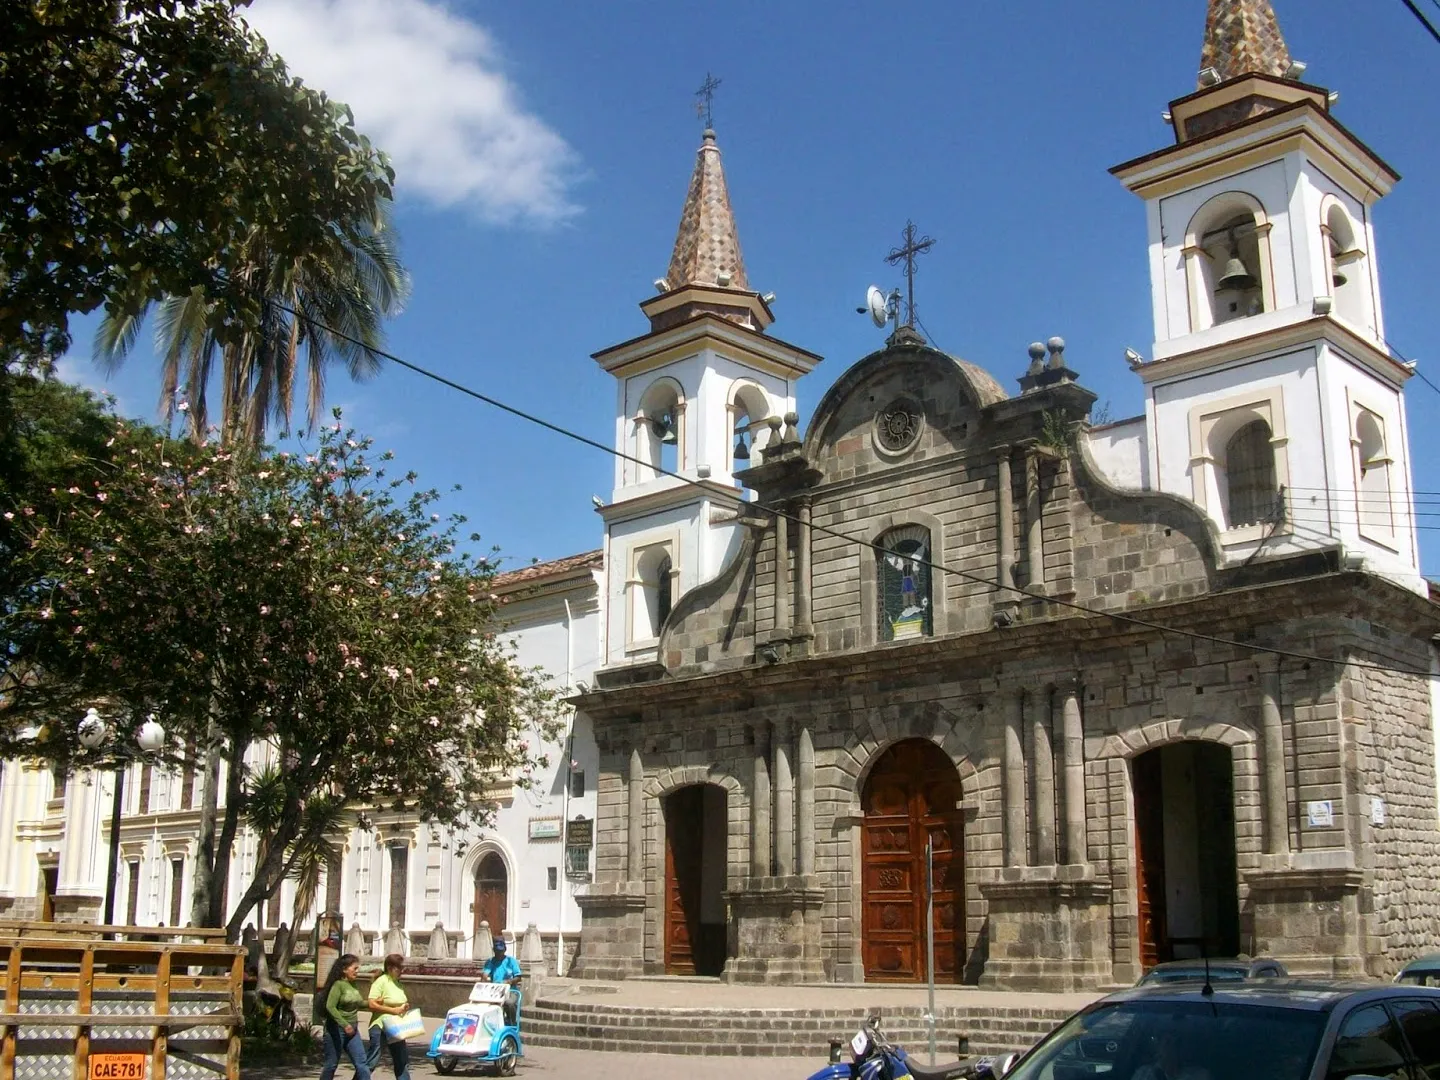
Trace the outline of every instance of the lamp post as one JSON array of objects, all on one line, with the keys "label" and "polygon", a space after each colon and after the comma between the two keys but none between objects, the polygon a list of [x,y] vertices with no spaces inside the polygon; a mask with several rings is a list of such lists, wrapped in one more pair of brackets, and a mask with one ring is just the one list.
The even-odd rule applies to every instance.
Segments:
[{"label": "lamp post", "polygon": [[[113,766],[114,786],[109,842],[110,848],[102,924],[108,926],[113,925],[115,897],[120,849],[119,836],[122,813],[125,770],[131,759],[129,755],[120,753],[117,745]],[[78,726],[77,736],[80,743],[86,750],[94,750],[101,746],[109,732],[109,727],[94,707],[88,709]],[[151,715],[136,733],[136,744],[143,754],[155,753],[164,745],[165,730]]]}]

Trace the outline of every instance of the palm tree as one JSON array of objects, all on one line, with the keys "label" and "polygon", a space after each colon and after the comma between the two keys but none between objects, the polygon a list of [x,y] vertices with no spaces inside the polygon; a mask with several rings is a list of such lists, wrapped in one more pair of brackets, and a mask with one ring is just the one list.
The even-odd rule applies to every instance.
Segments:
[{"label": "palm tree", "polygon": [[[221,395],[219,428],[223,442],[260,445],[271,421],[284,428],[290,425],[302,350],[306,364],[307,425],[313,428],[323,408],[327,368],[338,360],[355,380],[363,380],[378,371],[383,318],[399,312],[408,291],[408,278],[399,260],[394,231],[383,209],[372,216],[335,223],[323,241],[300,258],[283,259],[273,256],[262,229],[255,232],[245,270],[223,296],[211,296],[202,289],[160,300],[156,306],[156,351],[161,359],[161,412],[169,422],[184,401],[185,423],[193,438],[204,438],[209,426],[208,389],[218,373]],[[113,373],[129,355],[152,305],[146,302],[132,314],[106,315],[97,332],[94,353],[97,363]],[[259,314],[252,326],[237,333],[224,331],[239,323],[232,315],[242,305]]]}]

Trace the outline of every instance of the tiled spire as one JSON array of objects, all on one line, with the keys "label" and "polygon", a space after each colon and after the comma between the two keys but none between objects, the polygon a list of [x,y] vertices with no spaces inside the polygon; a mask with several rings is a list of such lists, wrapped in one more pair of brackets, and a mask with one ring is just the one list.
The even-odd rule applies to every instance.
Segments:
[{"label": "tiled spire", "polygon": [[714,132],[706,129],[687,195],[667,276],[671,290],[697,284],[749,291],[749,286]]},{"label": "tiled spire", "polygon": [[1284,78],[1290,67],[1291,59],[1270,0],[1209,0],[1205,37],[1199,70],[1214,69],[1222,81],[1246,74],[1257,73]]}]

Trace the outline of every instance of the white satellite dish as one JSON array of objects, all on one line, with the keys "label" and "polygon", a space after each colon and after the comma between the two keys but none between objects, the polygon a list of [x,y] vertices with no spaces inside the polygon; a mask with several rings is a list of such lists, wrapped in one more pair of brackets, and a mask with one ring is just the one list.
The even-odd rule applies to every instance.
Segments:
[{"label": "white satellite dish", "polygon": [[874,324],[879,328],[885,327],[890,318],[889,303],[884,291],[873,285],[868,288],[866,298],[866,306]]}]

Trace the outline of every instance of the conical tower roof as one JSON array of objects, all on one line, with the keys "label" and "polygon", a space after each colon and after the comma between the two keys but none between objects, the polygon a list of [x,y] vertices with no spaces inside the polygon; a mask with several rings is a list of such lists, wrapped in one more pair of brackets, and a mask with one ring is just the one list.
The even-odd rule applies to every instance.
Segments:
[{"label": "conical tower roof", "polygon": [[674,248],[666,278],[671,289],[702,285],[748,291],[749,286],[714,131],[706,129],[684,205]]},{"label": "conical tower roof", "polygon": [[1209,0],[1206,29],[1199,70],[1214,69],[1222,82],[1248,73],[1285,77],[1290,68],[1291,58],[1270,0]]}]

